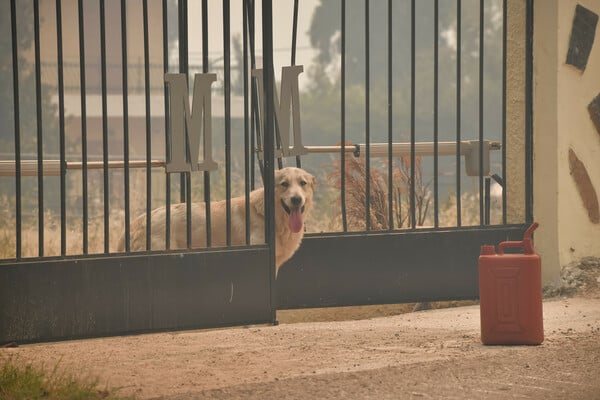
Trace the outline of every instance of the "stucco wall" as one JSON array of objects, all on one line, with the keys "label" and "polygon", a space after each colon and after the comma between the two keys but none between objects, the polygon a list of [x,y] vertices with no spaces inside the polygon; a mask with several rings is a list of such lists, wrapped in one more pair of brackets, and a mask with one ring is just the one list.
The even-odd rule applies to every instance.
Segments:
[{"label": "stucco wall", "polygon": [[507,223],[522,223],[525,219],[525,184],[524,180],[525,160],[525,71],[526,49],[526,3],[522,0],[507,1],[507,47],[506,80],[506,159]]},{"label": "stucco wall", "polygon": [[567,64],[566,59],[576,5],[580,5],[600,15],[600,0],[539,0],[534,3],[534,218],[541,223],[536,239],[536,247],[542,256],[545,282],[557,279],[561,266],[585,256],[600,256],[600,223],[593,222],[577,187],[569,165],[569,148],[576,154],[587,171],[594,192],[600,191],[600,136],[593,124],[587,106],[600,92],[600,29],[596,29],[595,40],[584,72]]},{"label": "stucco wall", "polygon": [[558,126],[558,173],[559,189],[558,193],[559,211],[558,219],[559,227],[559,254],[561,265],[587,255],[600,256],[600,224],[591,222],[569,170],[569,148],[573,149],[586,168],[596,193],[600,190],[600,132],[596,131],[587,109],[588,105],[600,92],[600,29],[596,29],[595,39],[586,68],[583,72],[565,64],[575,7],[579,4],[600,15],[600,0],[560,0],[559,4],[558,21],[558,109],[559,113]]}]

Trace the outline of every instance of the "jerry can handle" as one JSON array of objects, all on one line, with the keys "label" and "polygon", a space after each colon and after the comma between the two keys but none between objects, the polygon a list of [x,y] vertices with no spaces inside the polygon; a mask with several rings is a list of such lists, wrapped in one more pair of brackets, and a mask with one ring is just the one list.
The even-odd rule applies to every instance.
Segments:
[{"label": "jerry can handle", "polygon": [[515,248],[513,247],[523,248],[525,254],[534,254],[535,252],[532,245],[532,240],[531,238],[533,231],[540,225],[536,222],[535,222],[525,231],[524,236],[522,241],[509,241],[501,242],[498,247],[498,254],[500,255],[504,254],[504,249],[507,248]]}]

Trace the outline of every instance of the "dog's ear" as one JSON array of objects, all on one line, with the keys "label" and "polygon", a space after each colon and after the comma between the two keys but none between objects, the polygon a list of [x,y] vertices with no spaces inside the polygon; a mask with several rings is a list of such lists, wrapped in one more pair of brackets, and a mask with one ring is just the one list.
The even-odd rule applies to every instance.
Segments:
[{"label": "dog's ear", "polygon": [[317,180],[315,176],[311,174],[309,174],[309,180],[311,184],[313,190],[316,190],[317,186]]}]

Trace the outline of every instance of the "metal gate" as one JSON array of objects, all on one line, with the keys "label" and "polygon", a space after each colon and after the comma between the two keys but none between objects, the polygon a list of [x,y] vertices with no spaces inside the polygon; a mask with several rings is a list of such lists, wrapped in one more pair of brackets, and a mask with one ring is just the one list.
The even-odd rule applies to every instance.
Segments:
[{"label": "metal gate", "polygon": [[[477,298],[476,262],[480,244],[519,238],[531,217],[531,66],[532,2],[519,0],[400,2],[338,1],[315,4],[310,25],[312,46],[297,45],[303,2],[293,1],[75,0],[13,1],[2,5],[2,81],[8,89],[0,110],[5,117],[0,166],[0,200],[2,204],[0,271],[0,342],[22,342],[275,322],[277,309]],[[286,165],[302,166],[319,178],[314,214],[305,221],[305,237],[299,252],[275,275],[273,171]],[[507,23],[509,4],[520,4],[526,9],[523,108],[515,111],[524,115],[524,147],[515,151],[525,165],[513,184],[525,211],[512,217],[506,169],[514,154],[507,156]],[[256,243],[245,223],[245,243],[231,243],[231,199],[265,185],[265,237]],[[300,82],[291,80],[299,97],[285,110],[276,80],[282,66],[300,73]],[[226,205],[226,244],[211,244],[211,203],[220,200]],[[186,217],[185,247],[172,248],[171,209],[182,202]],[[194,246],[192,204],[205,203],[206,243]],[[163,207],[165,218],[164,246],[154,247],[150,238],[157,217],[151,211]],[[146,227],[143,246],[131,239],[137,223]],[[179,100],[186,111],[178,126],[173,116]],[[288,113],[299,121],[283,127],[281,113]],[[192,125],[200,126],[201,136],[190,138]],[[196,104],[206,104],[196,114]]]}]

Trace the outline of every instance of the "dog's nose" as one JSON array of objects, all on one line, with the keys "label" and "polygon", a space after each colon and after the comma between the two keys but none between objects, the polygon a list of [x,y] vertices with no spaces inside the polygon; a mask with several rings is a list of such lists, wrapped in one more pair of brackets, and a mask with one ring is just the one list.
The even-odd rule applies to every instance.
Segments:
[{"label": "dog's nose", "polygon": [[290,202],[291,200],[292,205],[297,206],[301,205],[302,201],[302,198],[298,196],[293,196],[295,197],[291,197]]}]

